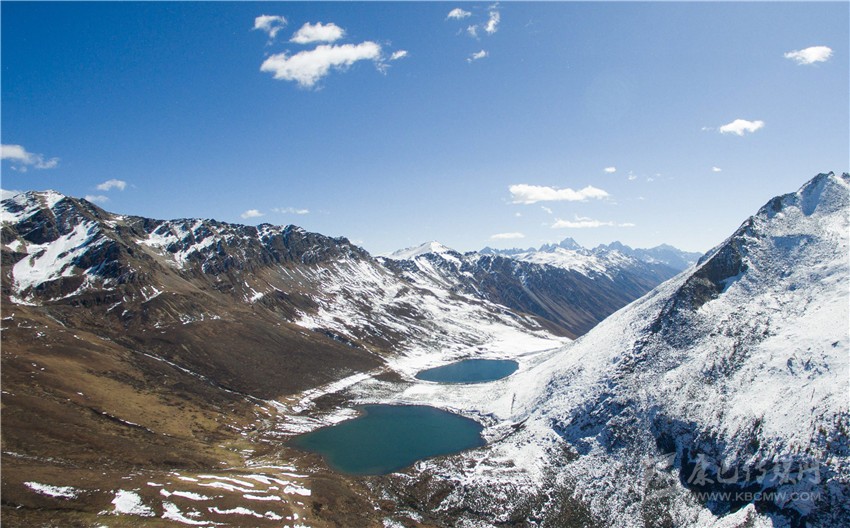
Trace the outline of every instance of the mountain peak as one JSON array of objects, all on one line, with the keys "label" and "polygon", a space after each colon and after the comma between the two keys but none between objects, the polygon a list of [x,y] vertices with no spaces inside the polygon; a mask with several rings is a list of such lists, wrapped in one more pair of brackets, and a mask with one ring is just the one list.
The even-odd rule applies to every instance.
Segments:
[{"label": "mountain peak", "polygon": [[390,254],[389,257],[396,260],[406,260],[430,253],[440,254],[440,255],[448,253],[456,253],[456,251],[436,241],[430,241],[419,245],[398,250]]},{"label": "mountain peak", "polygon": [[586,249],[578,243],[573,239],[573,238],[569,237],[556,244],[544,244],[540,247],[538,251],[543,252],[554,252],[559,249],[563,249],[573,251],[580,251]]},{"label": "mountain peak", "polygon": [[561,241],[558,246],[564,249],[573,250],[579,250],[584,248],[579,244],[572,238],[568,237]]}]

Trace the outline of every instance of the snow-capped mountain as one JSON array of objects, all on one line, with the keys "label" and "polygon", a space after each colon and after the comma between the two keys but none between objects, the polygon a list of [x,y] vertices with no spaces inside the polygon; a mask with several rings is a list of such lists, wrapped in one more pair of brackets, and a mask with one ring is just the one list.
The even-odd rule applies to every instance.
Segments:
[{"label": "snow-capped mountain", "polygon": [[436,241],[431,241],[415,246],[398,250],[386,256],[395,260],[407,260],[430,253],[441,255],[449,255],[457,252]]},{"label": "snow-capped mountain", "polygon": [[704,254],[696,252],[686,252],[667,244],[663,244],[650,248],[639,248],[635,249],[616,241],[612,243],[600,245],[593,249],[594,254],[616,251],[623,254],[637,259],[647,263],[656,263],[665,265],[681,271],[686,269],[695,264]]},{"label": "snow-capped mountain", "polygon": [[545,362],[503,384],[501,403],[457,399],[452,405],[504,415],[511,423],[491,429],[495,441],[482,452],[457,457],[430,472],[464,484],[463,491],[450,493],[440,507],[465,509],[467,519],[484,518],[506,521],[518,514],[551,523],[633,526],[837,526],[850,518],[850,415],[847,392],[850,371],[848,234],[850,230],[850,175],[820,174],[795,192],[772,199],[696,265],[610,317]]},{"label": "snow-capped mountain", "polygon": [[507,256],[521,260],[532,262],[545,263],[571,269],[594,270],[601,271],[635,261],[641,262],[663,273],[670,267],[677,272],[683,271],[697,262],[703,253],[683,251],[666,244],[644,249],[635,249],[616,241],[609,244],[602,244],[592,249],[585,248],[571,238],[567,238],[557,244],[545,244],[538,248],[497,250],[487,247],[480,251],[481,254]]},{"label": "snow-capped mountain", "polygon": [[584,334],[605,317],[676,274],[678,269],[657,261],[648,262],[615,250],[586,250],[569,238],[558,245],[545,246],[538,250],[521,250],[499,251],[490,249],[463,254],[434,241],[395,252],[381,261],[415,284],[430,284],[487,300],[524,312],[533,314],[556,325],[555,330],[572,337]]}]

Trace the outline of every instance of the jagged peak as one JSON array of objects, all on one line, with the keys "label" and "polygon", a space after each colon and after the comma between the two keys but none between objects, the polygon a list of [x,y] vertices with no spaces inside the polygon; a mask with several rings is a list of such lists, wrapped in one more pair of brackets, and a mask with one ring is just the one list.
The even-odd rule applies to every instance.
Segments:
[{"label": "jagged peak", "polygon": [[844,173],[839,176],[832,172],[818,174],[799,188],[796,192],[778,196],[772,199],[759,210],[759,215],[764,215],[769,218],[788,207],[799,208],[806,217],[818,212],[829,213],[846,206],[850,189],[850,174]]}]

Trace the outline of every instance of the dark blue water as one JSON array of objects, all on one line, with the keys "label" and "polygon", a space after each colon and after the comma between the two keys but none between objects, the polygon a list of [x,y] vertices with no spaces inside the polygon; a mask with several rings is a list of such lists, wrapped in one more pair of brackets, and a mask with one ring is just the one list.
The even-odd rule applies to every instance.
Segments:
[{"label": "dark blue water", "polygon": [[446,365],[421,371],[415,377],[420,380],[448,383],[478,383],[502,379],[514,373],[518,368],[518,362],[511,360],[468,359]]},{"label": "dark blue water", "polygon": [[476,421],[429,406],[387,405],[367,405],[362,407],[363,414],[357,418],[295,437],[290,443],[295,447],[320,454],[332,469],[345,473],[357,475],[374,475],[390,473],[404,468],[419,460],[435,456],[450,454],[486,444],[480,434],[483,427]]}]

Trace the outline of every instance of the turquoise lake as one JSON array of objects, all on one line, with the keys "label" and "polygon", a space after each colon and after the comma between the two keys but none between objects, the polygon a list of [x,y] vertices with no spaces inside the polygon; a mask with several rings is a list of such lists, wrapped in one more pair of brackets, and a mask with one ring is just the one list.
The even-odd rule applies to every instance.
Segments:
[{"label": "turquoise lake", "polygon": [[518,362],[511,360],[468,359],[446,365],[425,370],[418,372],[415,377],[420,380],[447,383],[480,383],[502,379],[514,373],[518,368]]},{"label": "turquoise lake", "polygon": [[421,459],[458,452],[486,444],[480,434],[483,427],[476,421],[429,406],[399,405],[366,405],[360,408],[362,416],[295,437],[290,443],[294,447],[321,455],[331,468],[344,473],[358,475],[374,475],[385,474],[400,470]]}]

